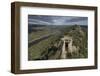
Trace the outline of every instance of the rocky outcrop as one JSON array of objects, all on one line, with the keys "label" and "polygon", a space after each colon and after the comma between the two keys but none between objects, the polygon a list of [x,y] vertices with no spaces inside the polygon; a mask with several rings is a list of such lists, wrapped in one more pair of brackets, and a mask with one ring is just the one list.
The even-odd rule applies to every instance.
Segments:
[{"label": "rocky outcrop", "polygon": [[78,53],[79,49],[79,47],[74,46],[73,43],[72,37],[67,36],[63,36],[65,37],[61,39],[63,41],[62,52],[61,57],[62,59],[66,59],[68,56],[68,54],[72,55],[74,53]]},{"label": "rocky outcrop", "polygon": [[82,54],[84,53],[86,48],[87,48],[86,43],[87,40],[86,35],[80,26],[76,25],[74,26],[73,26],[71,30],[66,34],[68,35],[63,35],[65,36],[61,39],[63,42],[62,52],[61,57],[63,59],[77,57],[85,56]]}]

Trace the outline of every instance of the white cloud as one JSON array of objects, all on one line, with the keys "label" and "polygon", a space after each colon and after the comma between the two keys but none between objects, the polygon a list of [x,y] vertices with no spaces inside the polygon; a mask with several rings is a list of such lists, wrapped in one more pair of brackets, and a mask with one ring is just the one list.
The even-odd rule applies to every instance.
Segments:
[{"label": "white cloud", "polygon": [[45,21],[34,19],[28,19],[28,23],[31,24],[46,24],[50,25],[51,23]]}]

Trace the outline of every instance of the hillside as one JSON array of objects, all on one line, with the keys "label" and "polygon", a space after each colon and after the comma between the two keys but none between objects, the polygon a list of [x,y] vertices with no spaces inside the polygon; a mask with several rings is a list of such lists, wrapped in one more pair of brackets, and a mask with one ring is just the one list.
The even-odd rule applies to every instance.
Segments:
[{"label": "hillside", "polygon": [[73,41],[73,45],[77,47],[79,47],[79,54],[77,55],[73,54],[72,59],[73,57],[76,58],[74,57],[78,58],[76,57],[81,58],[86,58],[87,56],[87,38],[88,40],[87,35],[87,30],[82,27],[78,25],[73,25],[75,26],[70,27],[70,31],[66,33],[65,31],[65,35],[70,36],[72,37]]},{"label": "hillside", "polygon": [[43,60],[58,59],[62,59],[62,56],[60,56],[65,54],[62,54],[64,42],[61,39],[65,37],[66,35],[66,38],[72,38],[72,45],[71,45],[68,47],[69,44],[64,47],[68,49],[65,50],[66,51],[69,49],[68,48],[73,50],[77,49],[75,50],[78,50],[72,53],[67,52],[65,56],[66,56],[65,58],[67,59],[72,58],[70,59],[77,58],[86,58],[88,57],[87,48],[87,38],[88,40],[87,35],[88,28],[87,26],[71,25],[67,26],[69,25],[63,25],[59,26],[61,25],[57,26],[58,25],[52,26],[47,26],[45,25],[41,27],[41,25],[34,25],[36,26],[32,26],[31,29],[31,33],[29,33],[29,46],[31,43],[31,47],[30,45],[28,49],[29,50],[28,59],[31,60]]}]

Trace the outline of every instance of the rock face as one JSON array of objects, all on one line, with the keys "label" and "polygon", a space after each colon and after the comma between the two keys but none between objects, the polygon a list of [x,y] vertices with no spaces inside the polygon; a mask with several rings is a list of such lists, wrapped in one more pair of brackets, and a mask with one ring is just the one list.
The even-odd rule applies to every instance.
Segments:
[{"label": "rock face", "polygon": [[67,36],[63,36],[65,37],[61,39],[63,42],[62,52],[61,57],[62,59],[66,59],[69,53],[70,54],[72,55],[73,53],[77,53],[79,49],[80,48],[78,48],[75,46],[73,46],[73,42],[72,37]]},{"label": "rock face", "polygon": [[67,53],[71,52],[70,53],[72,52],[72,38],[67,36],[63,36],[65,37],[61,39],[63,42],[62,52],[61,57],[62,59],[66,59],[67,55]]},{"label": "rock face", "polygon": [[74,26],[73,26],[71,30],[66,34],[68,35],[63,35],[65,36],[61,39],[63,42],[62,52],[61,57],[62,59],[71,58],[75,58],[73,57],[77,58],[86,57],[86,55],[87,49],[86,51],[87,47],[86,45],[87,45],[86,41],[87,42],[86,34],[85,33],[80,26],[76,25]]}]

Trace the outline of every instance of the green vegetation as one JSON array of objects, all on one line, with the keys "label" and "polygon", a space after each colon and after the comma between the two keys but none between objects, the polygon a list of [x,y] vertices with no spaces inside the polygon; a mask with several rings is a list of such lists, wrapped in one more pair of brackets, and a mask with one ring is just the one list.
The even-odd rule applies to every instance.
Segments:
[{"label": "green vegetation", "polygon": [[79,25],[75,25],[68,28],[71,28],[69,29],[70,31],[67,30],[67,34],[65,31],[64,35],[65,34],[72,37],[73,41],[73,45],[77,47],[79,47],[79,54],[74,54],[70,57],[73,58],[87,58],[88,54],[87,56],[88,52],[87,54],[87,38],[88,40],[87,35],[87,31],[83,31],[82,27],[78,26]]},{"label": "green vegetation", "polygon": [[[53,50],[56,48],[52,46],[56,43],[55,42],[59,41],[59,39],[58,35],[54,35],[50,37],[44,40],[43,40],[29,48],[28,47],[29,52],[28,50],[29,55],[28,53],[29,57],[28,55],[30,61],[31,60],[38,59],[46,56],[43,56],[48,54],[48,56],[53,55],[52,53],[54,52],[50,50],[54,49]],[[51,48],[53,49],[50,49]],[[44,59],[45,59],[45,58],[44,57]]]},{"label": "green vegetation", "polygon": [[69,54],[71,53],[67,54],[67,57],[72,59],[75,58],[87,58],[88,56],[88,48],[87,50],[88,46],[87,48],[88,42],[87,44],[88,40],[87,35],[88,37],[87,30],[87,25],[86,27],[77,25],[70,26],[66,25],[68,26],[63,26],[63,25],[61,26],[49,26],[44,29],[35,31],[35,32],[33,31],[30,33],[28,37],[29,41],[34,40],[41,37],[42,36],[47,35],[53,33],[55,33],[48,38],[42,40],[35,44],[34,44],[30,47],[28,47],[28,60],[41,60],[56,59],[61,59],[60,57],[61,53],[62,49],[61,51],[62,45],[64,43],[61,43],[61,38],[65,36],[66,35],[72,37],[73,42],[73,46],[79,47],[79,52],[77,53]]},{"label": "green vegetation", "polygon": [[28,40],[30,41],[40,37],[47,34],[50,34],[52,32],[49,30],[45,29],[45,30],[33,32],[28,35]]}]

